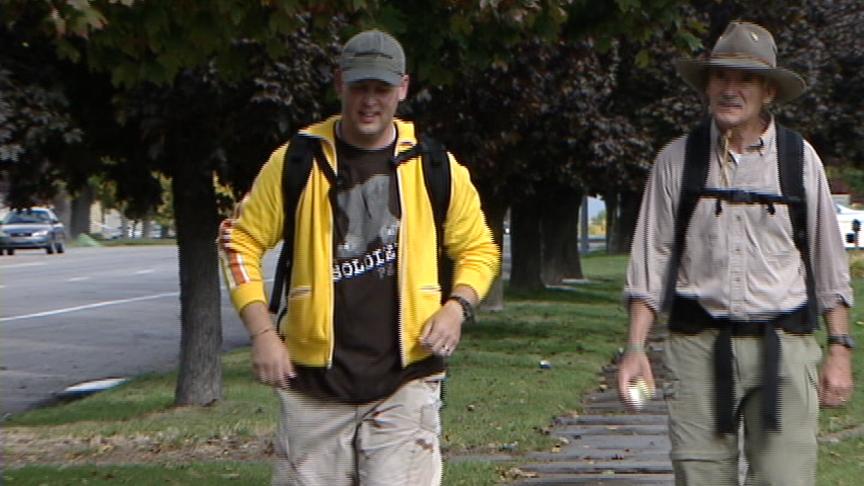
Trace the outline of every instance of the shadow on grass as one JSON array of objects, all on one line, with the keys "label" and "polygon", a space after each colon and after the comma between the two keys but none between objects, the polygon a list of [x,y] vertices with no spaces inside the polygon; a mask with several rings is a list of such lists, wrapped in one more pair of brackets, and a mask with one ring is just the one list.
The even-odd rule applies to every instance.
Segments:
[{"label": "shadow on grass", "polygon": [[509,353],[527,353],[547,355],[559,353],[607,352],[610,347],[620,343],[626,330],[627,317],[622,307],[609,305],[609,290],[602,290],[606,287],[619,287],[617,282],[611,281],[600,284],[586,284],[586,291],[579,292],[550,289],[526,293],[508,293],[505,302],[505,312],[482,312],[477,324],[463,328],[464,340],[461,347],[465,349]]},{"label": "shadow on grass", "polygon": [[556,287],[530,291],[507,288],[505,296],[505,303],[534,302],[556,302],[578,304],[620,304],[620,297],[624,282],[622,278],[604,277],[597,277],[583,283],[576,283],[563,286],[564,288]]},{"label": "shadow on grass", "polygon": [[5,470],[2,477],[7,483],[19,485],[65,485],[74,484],[107,485],[125,484],[140,485],[165,484],[199,484],[214,485],[265,484],[269,482],[271,469],[269,462],[250,463],[222,461],[209,463],[152,465],[76,466],[61,467],[43,466],[28,466],[17,469]]},{"label": "shadow on grass", "polygon": [[[79,399],[61,401],[46,407],[29,411],[12,417],[3,424],[10,426],[49,425],[66,424],[83,421],[100,421],[104,422],[128,420],[149,413],[167,410],[172,407],[176,373],[164,374],[148,374],[137,377],[124,384],[112,389]],[[146,390],[146,395],[141,393]]]}]

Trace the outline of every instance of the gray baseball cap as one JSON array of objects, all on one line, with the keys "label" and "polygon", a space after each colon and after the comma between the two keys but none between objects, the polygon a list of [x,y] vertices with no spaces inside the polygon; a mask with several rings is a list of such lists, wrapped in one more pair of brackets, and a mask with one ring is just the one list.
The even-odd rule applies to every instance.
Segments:
[{"label": "gray baseball cap", "polygon": [[393,36],[378,30],[370,30],[356,34],[345,44],[339,58],[339,66],[345,83],[351,83],[362,80],[371,79],[379,80],[394,86],[401,85],[403,76],[405,72],[405,56],[402,46]]}]

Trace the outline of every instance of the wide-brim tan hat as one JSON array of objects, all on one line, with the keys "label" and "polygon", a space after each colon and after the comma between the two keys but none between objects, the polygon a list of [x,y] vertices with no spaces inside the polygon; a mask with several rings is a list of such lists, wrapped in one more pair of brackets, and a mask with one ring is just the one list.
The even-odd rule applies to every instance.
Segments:
[{"label": "wide-brim tan hat", "polygon": [[677,71],[684,81],[704,96],[709,69],[713,67],[751,71],[761,75],[772,81],[777,89],[775,102],[787,102],[799,96],[808,88],[805,80],[795,72],[778,66],[776,60],[777,49],[772,34],[761,26],[748,22],[735,21],[730,23],[718,40],[707,59],[679,59],[673,62]]}]

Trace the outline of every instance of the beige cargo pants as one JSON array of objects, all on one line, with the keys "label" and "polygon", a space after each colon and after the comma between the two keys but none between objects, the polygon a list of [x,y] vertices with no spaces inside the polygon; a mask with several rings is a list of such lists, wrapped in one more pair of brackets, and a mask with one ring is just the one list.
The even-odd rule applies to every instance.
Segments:
[{"label": "beige cargo pants", "polygon": [[314,398],[292,390],[276,390],[281,402],[281,413],[275,445],[276,458],[272,481],[273,486],[355,486],[436,486],[441,484],[442,462],[439,445],[440,425],[439,411],[441,406],[440,394],[442,373],[408,382],[386,399],[361,405],[352,405]]},{"label": "beige cargo pants", "polygon": [[[763,430],[761,420],[761,339],[757,337],[734,337],[733,344],[736,409],[742,417],[744,442],[743,449],[748,465],[745,484],[749,486],[811,486],[816,482],[818,415],[818,365],[822,352],[813,335],[796,335],[778,331],[781,343],[780,396],[781,429],[778,433]],[[739,434],[718,435],[715,431],[714,407],[713,344],[718,332],[707,330],[697,335],[671,334],[666,347],[666,364],[671,382],[666,396],[670,414],[669,430],[672,447],[671,456],[677,486],[739,485]]]}]

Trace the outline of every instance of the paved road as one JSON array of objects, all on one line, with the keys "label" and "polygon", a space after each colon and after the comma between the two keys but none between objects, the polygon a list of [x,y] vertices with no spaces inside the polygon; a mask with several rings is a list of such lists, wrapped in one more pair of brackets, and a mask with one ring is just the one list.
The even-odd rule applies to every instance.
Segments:
[{"label": "paved road", "polygon": [[[0,398],[2,415],[19,412],[51,399],[53,393],[80,381],[115,376],[127,376],[153,371],[166,371],[176,367],[179,352],[180,316],[177,252],[173,245],[105,248],[69,248],[65,255],[49,255],[36,251],[18,251],[15,256],[0,256]],[[223,289],[222,305],[223,351],[248,344],[248,339]],[[270,268],[274,259],[272,253],[266,262]]]}]

